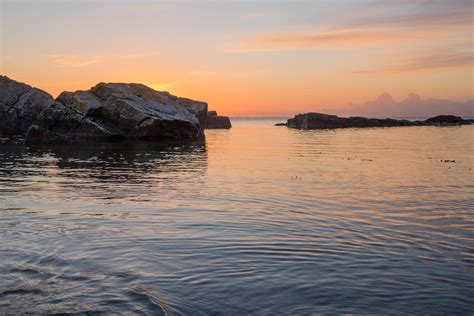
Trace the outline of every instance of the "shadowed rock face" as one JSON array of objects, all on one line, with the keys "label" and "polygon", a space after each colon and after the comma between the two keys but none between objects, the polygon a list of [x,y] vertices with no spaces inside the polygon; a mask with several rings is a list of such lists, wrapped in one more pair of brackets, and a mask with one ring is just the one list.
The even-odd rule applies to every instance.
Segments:
[{"label": "shadowed rock face", "polygon": [[206,128],[209,129],[229,129],[232,127],[231,122],[229,117],[225,116],[219,116],[216,111],[209,111],[206,120]]},{"label": "shadowed rock face", "polygon": [[0,76],[0,135],[9,136],[15,136],[19,135],[23,136],[30,126],[38,123],[38,117],[42,111],[52,105],[54,101],[51,95],[41,90],[32,87],[23,83],[17,82],[4,76]]},{"label": "shadowed rock face", "polygon": [[140,84],[108,83],[101,83],[87,91],[64,92],[58,97],[55,103],[40,114],[37,126],[32,126],[25,137],[27,141],[64,141],[93,139],[102,140],[139,139],[148,140],[170,140],[197,139],[203,136],[203,127],[200,123],[199,119],[207,114],[207,104],[186,99],[181,99],[166,92],[159,92]]},{"label": "shadowed rock face", "polygon": [[195,101],[190,99],[184,98],[179,97],[177,100],[178,104],[193,114],[198,118],[200,125],[203,129],[206,125],[206,121],[208,113],[208,104],[204,102]]},{"label": "shadowed rock face", "polygon": [[441,125],[466,124],[471,124],[471,120],[464,120],[459,117],[448,115],[439,116],[422,121],[414,121],[390,119],[377,119],[361,117],[353,117],[345,118],[332,115],[316,113],[297,114],[294,118],[288,120],[286,125],[291,128],[302,129],[324,129],[347,128],[385,127],[404,126],[418,126]]}]

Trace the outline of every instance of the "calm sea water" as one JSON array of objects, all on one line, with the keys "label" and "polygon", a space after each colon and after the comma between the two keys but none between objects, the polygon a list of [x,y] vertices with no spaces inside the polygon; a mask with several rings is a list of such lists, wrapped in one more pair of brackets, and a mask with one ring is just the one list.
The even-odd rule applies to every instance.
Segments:
[{"label": "calm sea water", "polygon": [[300,131],[273,126],[273,120],[234,120],[232,130],[207,131],[205,144],[166,146],[138,143],[45,147],[0,144],[0,314],[43,313],[113,314],[272,315],[343,313],[356,314],[474,314],[474,126],[450,127],[411,127],[322,131]]}]

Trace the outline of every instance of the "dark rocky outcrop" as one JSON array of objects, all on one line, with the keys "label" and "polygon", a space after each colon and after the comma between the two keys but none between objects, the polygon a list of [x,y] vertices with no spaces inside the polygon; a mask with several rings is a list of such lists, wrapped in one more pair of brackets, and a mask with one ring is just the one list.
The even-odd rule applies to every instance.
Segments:
[{"label": "dark rocky outcrop", "polygon": [[346,118],[333,115],[318,113],[297,114],[295,117],[288,120],[286,125],[291,128],[302,129],[324,129],[347,128],[387,127],[404,126],[419,126],[442,125],[449,125],[472,124],[471,120],[464,120],[459,117],[448,115],[443,115],[431,118],[424,121],[415,121],[391,119],[390,118],[382,119],[359,117],[352,117]]},{"label": "dark rocky outcrop", "polygon": [[198,119],[202,112],[207,112],[207,105],[199,102],[192,112],[185,109],[193,105],[191,100],[186,100],[186,107],[180,104],[177,97],[165,92],[159,92],[140,84],[108,83],[101,83],[87,91],[64,92],[57,98],[55,103],[40,114],[37,126],[32,126],[26,136],[26,141],[59,141],[90,140],[88,139],[105,140],[140,139],[146,140],[183,139],[196,139],[203,135],[203,129]]},{"label": "dark rocky outcrop", "polygon": [[458,116],[448,115],[440,115],[427,119],[426,122],[428,123],[436,125],[458,125],[463,124],[466,122],[462,118]]},{"label": "dark rocky outcrop", "polygon": [[216,111],[209,111],[207,115],[206,122],[206,128],[209,129],[230,129],[232,126],[231,122],[229,117],[225,116],[219,116]]},{"label": "dark rocky outcrop", "polygon": [[48,93],[23,83],[12,80],[5,76],[0,76],[0,135],[9,136],[23,136],[30,126],[38,123],[38,117],[42,111],[52,105],[54,102],[53,98]]}]

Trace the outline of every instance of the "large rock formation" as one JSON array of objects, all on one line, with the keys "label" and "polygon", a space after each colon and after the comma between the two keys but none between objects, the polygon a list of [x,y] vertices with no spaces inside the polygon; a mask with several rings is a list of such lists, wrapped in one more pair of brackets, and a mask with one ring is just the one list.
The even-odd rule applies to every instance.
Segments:
[{"label": "large rock formation", "polygon": [[232,127],[231,122],[229,117],[223,116],[219,116],[216,111],[210,111],[207,113],[206,124],[206,128],[209,129],[229,129]]},{"label": "large rock formation", "polygon": [[220,116],[214,111],[209,112],[207,103],[174,96],[167,92],[159,92],[141,84],[109,83],[101,83],[86,91],[64,92],[55,100],[47,93],[25,84],[14,81],[6,77],[0,76],[0,118],[3,122],[0,126],[0,136],[25,136],[27,141],[65,142],[80,140],[113,140],[130,139],[161,140],[168,139],[172,140],[197,139],[203,136],[205,129],[231,128],[230,117]]},{"label": "large rock formation", "polygon": [[147,140],[161,140],[170,139],[174,140],[191,139],[199,139],[203,134],[204,127],[199,120],[207,114],[207,104],[186,99],[182,99],[165,92],[159,92],[140,84],[108,83],[101,83],[87,91],[64,92],[57,98],[55,103],[40,114],[38,118],[38,124],[31,127],[26,136],[26,141],[68,141],[93,139],[100,140],[140,139]]},{"label": "large rock formation", "polygon": [[324,129],[347,128],[385,127],[404,126],[418,126],[441,125],[466,124],[471,124],[472,120],[464,120],[459,117],[448,115],[439,116],[422,121],[397,120],[395,119],[380,119],[360,117],[353,117],[345,118],[332,115],[316,113],[297,114],[294,118],[289,119],[285,125],[291,128],[302,129]]},{"label": "large rock formation", "polygon": [[38,117],[42,111],[52,105],[55,101],[48,93],[23,83],[12,80],[5,76],[0,76],[0,135],[9,136],[24,135],[28,128],[32,125],[38,123]]}]

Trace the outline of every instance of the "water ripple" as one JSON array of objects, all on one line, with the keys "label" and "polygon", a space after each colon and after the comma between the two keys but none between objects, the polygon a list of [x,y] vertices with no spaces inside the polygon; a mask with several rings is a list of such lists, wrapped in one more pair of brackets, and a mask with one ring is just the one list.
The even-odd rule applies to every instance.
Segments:
[{"label": "water ripple", "polygon": [[472,314],[474,310],[474,241],[473,126],[451,127],[410,127],[387,129],[351,129],[332,131],[299,131],[273,126],[271,120],[236,120],[231,131],[207,130],[205,144],[162,145],[142,143],[92,144],[85,146],[26,146],[4,142],[0,146],[0,314],[98,314],[186,315],[249,314],[267,315],[354,314]]}]

